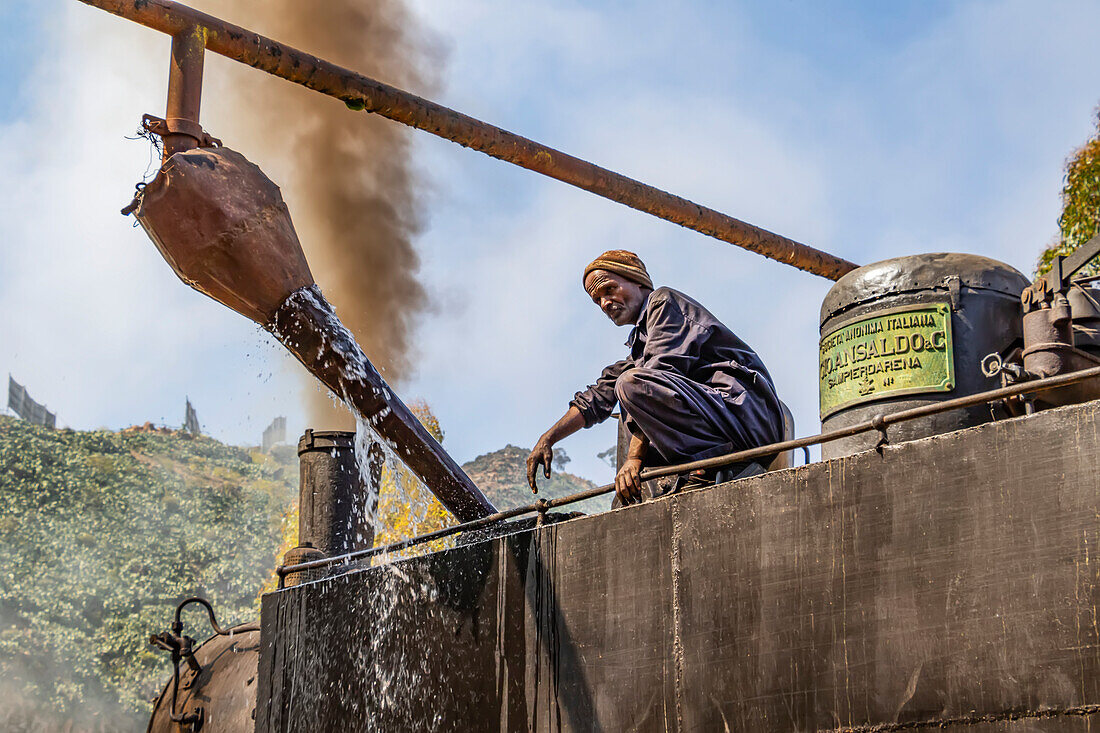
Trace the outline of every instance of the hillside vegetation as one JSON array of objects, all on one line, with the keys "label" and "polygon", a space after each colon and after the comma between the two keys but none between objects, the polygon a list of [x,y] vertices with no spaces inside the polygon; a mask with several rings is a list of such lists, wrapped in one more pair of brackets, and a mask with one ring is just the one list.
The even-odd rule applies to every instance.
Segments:
[{"label": "hillside vegetation", "polygon": [[[1100,231],[1100,107],[1096,113],[1094,133],[1083,145],[1072,153],[1066,161],[1064,185],[1061,194],[1062,209],[1058,221],[1059,233],[1050,246],[1041,253],[1037,267],[1037,274],[1041,275],[1049,270],[1055,255],[1067,256],[1088,241]],[[1079,271],[1080,275],[1100,275],[1100,262],[1094,261]]]},{"label": "hillside vegetation", "polygon": [[[211,599],[223,625],[256,619],[260,586],[273,586],[272,571],[280,544],[296,544],[297,461],[292,448],[282,447],[271,456],[181,432],[147,427],[119,432],[52,430],[0,415],[0,701],[0,731],[114,731],[143,729],[154,698],[170,673],[167,655],[148,646],[148,635],[168,629],[175,604],[196,594]],[[383,480],[381,544],[451,523],[454,519],[402,469],[400,477],[389,475]],[[497,507],[505,509],[533,502],[525,477],[526,450],[510,445],[466,463],[464,468]],[[557,470],[549,481],[540,478],[540,496],[557,497],[594,487],[590,481]],[[201,640],[209,634],[205,620],[198,612],[188,611],[187,633]],[[593,512],[604,510],[611,499],[602,497],[572,508]],[[443,434],[426,407],[417,414],[440,440]]]},{"label": "hillside vegetation", "polygon": [[[135,730],[143,728],[150,710],[149,699],[157,694],[168,673],[167,655],[148,647],[148,635],[168,629],[174,604],[189,595],[209,597],[224,624],[255,619],[258,589],[271,570],[283,512],[297,492],[297,468],[208,438],[170,431],[126,432],[51,430],[0,416],[0,700],[0,730]],[[188,632],[201,639],[206,637],[205,619],[191,617]]]}]

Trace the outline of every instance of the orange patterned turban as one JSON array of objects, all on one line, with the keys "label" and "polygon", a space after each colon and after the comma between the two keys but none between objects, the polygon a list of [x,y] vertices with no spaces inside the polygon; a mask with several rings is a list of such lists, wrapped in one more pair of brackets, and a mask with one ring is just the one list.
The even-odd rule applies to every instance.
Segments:
[{"label": "orange patterned turban", "polygon": [[582,283],[587,279],[588,274],[595,270],[602,270],[620,275],[652,290],[653,284],[644,264],[635,253],[624,250],[609,250],[598,257],[585,268]]}]

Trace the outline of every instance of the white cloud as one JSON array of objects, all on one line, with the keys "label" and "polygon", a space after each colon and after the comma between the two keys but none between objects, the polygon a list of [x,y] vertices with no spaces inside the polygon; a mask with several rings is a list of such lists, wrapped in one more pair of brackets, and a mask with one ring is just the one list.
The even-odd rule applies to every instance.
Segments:
[{"label": "white cloud", "polygon": [[[256,374],[273,372],[285,357],[263,346],[266,337],[238,316],[180,284],[141,231],[120,215],[150,159],[146,142],[129,140],[144,112],[163,113],[168,39],[80,4],[66,3],[51,16],[51,28],[27,83],[29,104],[22,117],[0,128],[0,195],[5,245],[0,256],[0,343],[4,344],[3,368],[28,386],[33,396],[58,411],[63,422],[79,428],[117,427],[147,421],[181,424],[184,396],[189,394],[214,434],[237,441],[256,440],[274,408]],[[259,415],[250,415],[253,406],[267,408]]]}]

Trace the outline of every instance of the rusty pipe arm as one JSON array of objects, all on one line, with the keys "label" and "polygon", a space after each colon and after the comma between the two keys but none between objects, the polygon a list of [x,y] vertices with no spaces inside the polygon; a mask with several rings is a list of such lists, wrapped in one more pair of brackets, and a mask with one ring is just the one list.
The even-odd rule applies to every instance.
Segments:
[{"label": "rusty pipe arm", "polygon": [[353,108],[365,110],[424,131],[655,216],[819,276],[835,281],[858,265],[758,227],[489,124],[170,0],[79,0],[88,4],[175,37],[200,30],[206,49],[341,100]]}]

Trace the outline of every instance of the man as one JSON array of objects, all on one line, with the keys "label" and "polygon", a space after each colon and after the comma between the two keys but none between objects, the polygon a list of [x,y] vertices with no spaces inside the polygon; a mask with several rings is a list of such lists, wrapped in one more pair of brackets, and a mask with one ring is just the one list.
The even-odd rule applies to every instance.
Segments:
[{"label": "man", "polygon": [[[549,479],[554,444],[569,435],[609,418],[617,401],[631,437],[627,458],[616,477],[616,498],[623,505],[642,501],[641,466],[668,465],[698,460],[779,441],[782,435],[782,411],[769,373],[756,353],[695,300],[669,287],[654,288],[646,268],[634,252],[611,249],[584,268],[583,286],[593,301],[618,326],[633,326],[627,341],[630,356],[605,368],[595,384],[576,394],[567,412],[540,438],[527,460],[528,484],[537,492],[536,475],[540,464]],[[694,477],[699,483],[713,481],[714,472]]]}]

